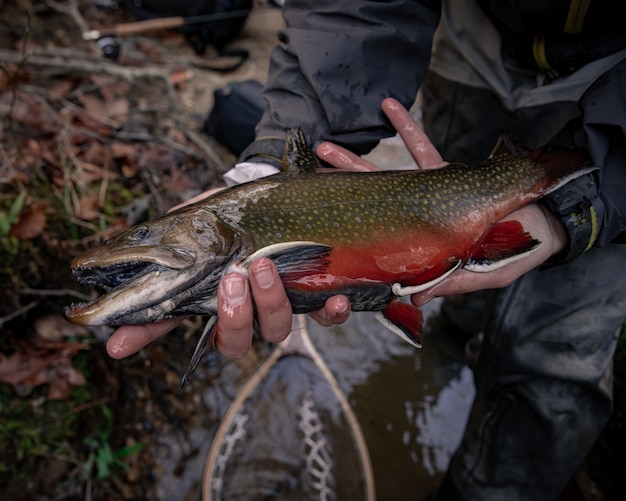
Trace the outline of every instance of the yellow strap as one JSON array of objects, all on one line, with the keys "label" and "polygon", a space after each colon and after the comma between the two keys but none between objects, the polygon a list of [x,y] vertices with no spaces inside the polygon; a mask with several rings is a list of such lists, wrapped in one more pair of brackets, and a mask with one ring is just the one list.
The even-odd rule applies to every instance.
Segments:
[{"label": "yellow strap", "polygon": [[597,237],[598,233],[598,228],[597,215],[594,207],[590,205],[590,211],[592,230],[589,243],[583,252],[587,252],[593,245]]},{"label": "yellow strap", "polygon": [[580,33],[589,7],[592,0],[571,0],[570,5],[564,27],[564,33],[573,34]]},{"label": "yellow strap", "polygon": [[556,75],[558,72],[551,67],[547,59],[545,52],[545,35],[535,35],[533,42],[533,55],[536,62],[541,69],[552,72]]}]

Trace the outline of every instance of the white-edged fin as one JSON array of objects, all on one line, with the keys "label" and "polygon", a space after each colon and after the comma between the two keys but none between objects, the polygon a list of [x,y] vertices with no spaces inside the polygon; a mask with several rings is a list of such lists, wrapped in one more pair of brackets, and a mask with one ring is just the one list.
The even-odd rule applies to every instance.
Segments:
[{"label": "white-edged fin", "polygon": [[180,386],[181,390],[184,390],[190,379],[191,374],[194,372],[203,356],[210,348],[210,344],[214,341],[214,331],[216,327],[218,319],[217,315],[213,315],[209,319],[198,341],[193,354],[188,365],[188,367],[181,380]]},{"label": "white-edged fin", "polygon": [[308,241],[292,241],[273,244],[259,249],[242,260],[236,263],[231,264],[225,273],[236,272],[248,277],[248,268],[253,261],[262,257],[266,257],[272,259],[283,254],[293,251],[310,248],[318,252],[331,249],[329,245]]},{"label": "white-edged fin", "polygon": [[486,273],[494,271],[525,257],[531,254],[544,244],[542,242],[538,242],[534,247],[524,252],[510,256],[504,259],[489,261],[479,261],[470,259],[463,267],[466,270],[479,273]]},{"label": "white-edged fin", "polygon": [[376,319],[381,325],[385,327],[405,341],[417,348],[421,348],[423,346],[417,342],[406,333],[399,327],[387,318],[386,318],[382,312],[378,311],[374,313]]},{"label": "white-edged fin", "polygon": [[392,292],[397,296],[406,296],[414,294],[420,292],[429,288],[433,286],[442,281],[459,268],[461,261],[458,261],[452,268],[444,273],[438,277],[429,282],[422,284],[414,286],[408,286],[404,287],[399,283],[394,283],[392,286]]}]

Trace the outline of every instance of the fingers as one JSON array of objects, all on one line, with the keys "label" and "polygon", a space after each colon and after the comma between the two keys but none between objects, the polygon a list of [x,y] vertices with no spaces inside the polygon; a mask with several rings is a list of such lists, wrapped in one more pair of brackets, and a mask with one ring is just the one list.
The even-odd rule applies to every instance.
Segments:
[{"label": "fingers", "polygon": [[[406,147],[420,169],[427,170],[441,167],[447,164],[427,136],[403,105],[393,98],[386,98],[382,103],[382,108],[396,130],[400,135]],[[337,145],[327,142],[322,142],[317,148],[316,153],[322,160],[338,169],[359,172],[380,170],[377,166],[353,153]]]},{"label": "fingers", "polygon": [[311,318],[323,326],[337,325],[345,322],[349,318],[351,309],[349,300],[344,295],[337,295],[329,298],[323,308],[315,312],[310,313]]},{"label": "fingers", "polygon": [[253,309],[248,280],[244,276],[237,273],[230,273],[221,280],[218,287],[218,322],[216,338],[216,345],[221,354],[232,359],[237,359],[243,357],[251,346],[253,331],[252,327],[253,317]]},{"label": "fingers", "polygon": [[400,135],[411,155],[420,168],[426,170],[441,167],[446,164],[439,153],[423,130],[419,126],[403,105],[393,98],[385,98],[382,103],[382,108],[396,130]]},{"label": "fingers", "polygon": [[108,354],[115,359],[122,359],[138,352],[151,342],[170,331],[180,323],[185,317],[178,317],[149,324],[141,325],[128,325],[118,328],[107,342],[106,347]]},{"label": "fingers", "polygon": [[363,159],[357,155],[339,146],[329,142],[323,142],[316,148],[316,153],[318,157],[327,163],[338,169],[356,172],[373,171],[380,170],[375,165]]},{"label": "fingers", "polygon": [[292,309],[274,263],[270,259],[262,258],[253,262],[249,269],[249,280],[257,311],[257,319],[262,337],[269,342],[279,342],[286,338],[291,331],[292,319]]},{"label": "fingers", "polygon": [[234,273],[225,276],[220,283],[218,290],[218,328],[216,341],[218,350],[225,356],[232,359],[242,358],[251,346],[253,331],[254,310],[252,298],[256,307],[256,316],[262,337],[269,342],[277,342],[283,340],[289,333],[291,329],[292,309],[274,263],[270,259],[261,258],[250,264],[248,281],[244,276]]},{"label": "fingers", "polygon": [[[241,358],[246,354],[252,343],[254,315],[256,315],[262,337],[269,342],[280,342],[290,334],[292,322],[292,308],[275,266],[271,260],[262,257],[251,264],[249,270],[249,280],[239,274],[231,273],[223,278],[218,288],[218,328],[216,340],[217,347],[221,354],[232,359]],[[346,296],[334,296],[327,300],[325,307],[310,315],[322,325],[326,326],[344,323],[350,315],[350,304]]]},{"label": "fingers", "polygon": [[412,303],[416,306],[422,306],[435,297],[455,295],[482,290],[503,288],[507,286],[523,275],[539,266],[556,253],[560,252],[567,243],[567,236],[560,222],[540,204],[530,204],[506,216],[502,221],[515,220],[521,223],[523,228],[527,229],[540,244],[531,251],[503,265],[493,266],[491,270],[483,272],[460,270],[456,271],[444,280],[431,288],[411,296]]}]

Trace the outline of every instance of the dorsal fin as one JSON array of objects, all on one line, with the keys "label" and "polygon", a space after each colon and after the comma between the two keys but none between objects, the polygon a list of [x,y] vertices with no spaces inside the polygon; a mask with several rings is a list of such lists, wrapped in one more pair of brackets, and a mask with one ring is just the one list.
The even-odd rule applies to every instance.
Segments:
[{"label": "dorsal fin", "polygon": [[289,173],[298,174],[306,172],[314,172],[318,168],[322,166],[311,150],[300,127],[290,129],[287,133],[282,162],[283,166],[283,171]]}]

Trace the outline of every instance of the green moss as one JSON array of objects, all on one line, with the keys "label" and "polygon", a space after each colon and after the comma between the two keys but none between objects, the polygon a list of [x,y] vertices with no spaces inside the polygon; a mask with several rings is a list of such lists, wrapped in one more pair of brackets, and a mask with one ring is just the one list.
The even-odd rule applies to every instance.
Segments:
[{"label": "green moss", "polygon": [[82,370],[87,378],[87,385],[74,387],[68,400],[47,400],[47,384],[34,389],[26,398],[19,397],[12,386],[6,383],[0,384],[0,454],[0,485],[7,485],[22,479],[36,469],[37,464],[51,455],[63,455],[80,464],[87,462],[92,452],[86,441],[89,437],[94,437],[98,440],[104,436],[108,437],[112,425],[110,412],[104,412],[102,404],[93,405],[100,397],[101,389],[98,383],[83,369],[91,364],[102,355],[89,351],[78,353],[74,360],[73,366]]}]

